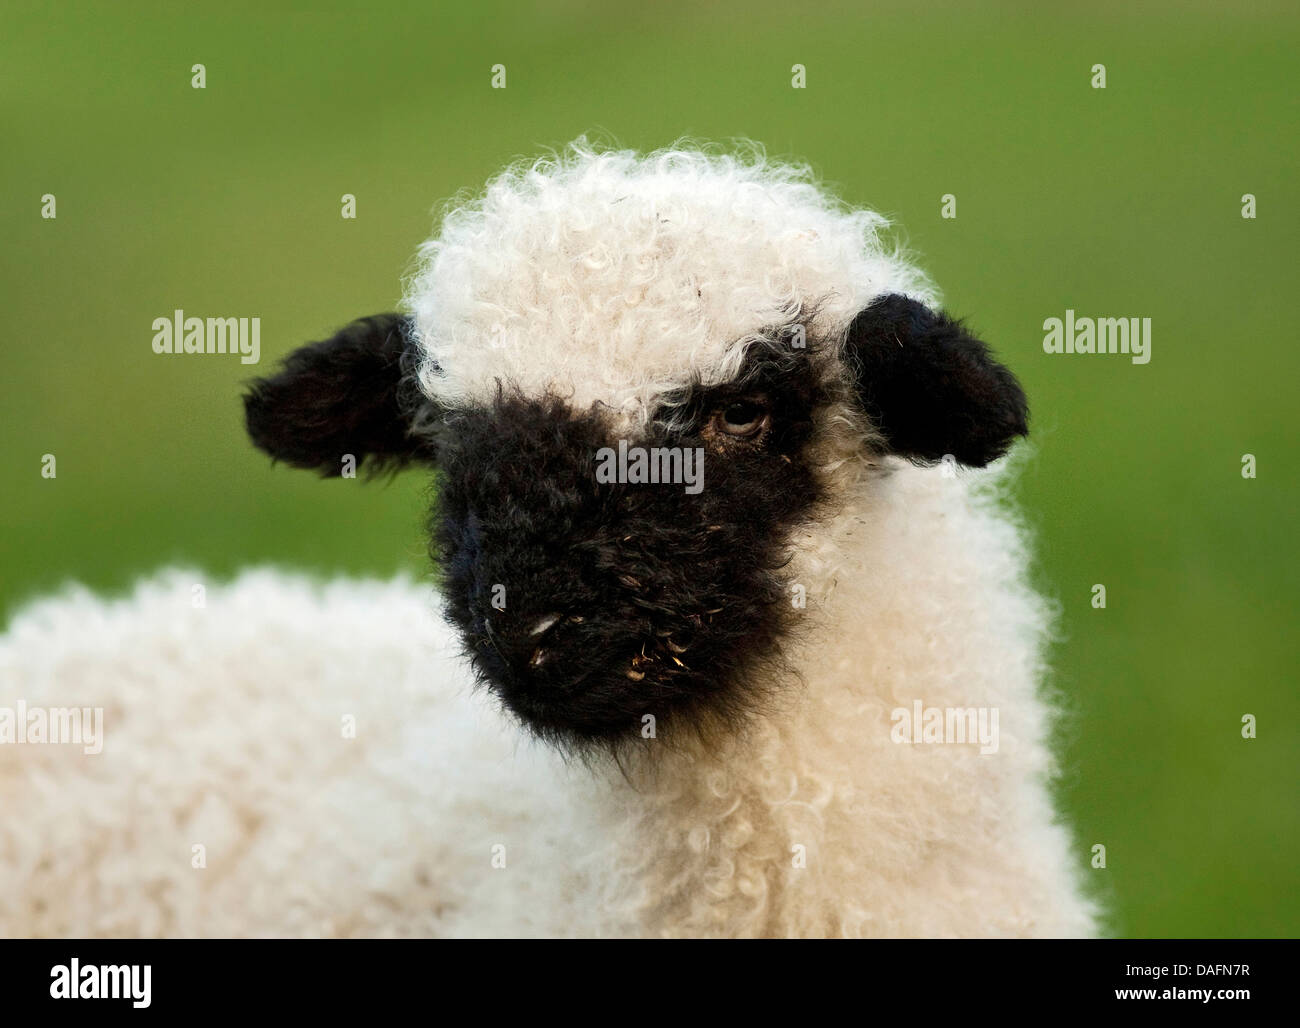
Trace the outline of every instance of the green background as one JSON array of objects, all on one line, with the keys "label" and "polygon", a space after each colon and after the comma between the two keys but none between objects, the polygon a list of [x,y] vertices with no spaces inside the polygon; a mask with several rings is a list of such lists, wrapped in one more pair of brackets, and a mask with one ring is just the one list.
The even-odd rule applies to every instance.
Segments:
[{"label": "green background", "polygon": [[[446,10],[380,3],[315,12],[272,4],[4,6],[0,36],[0,323],[4,324],[0,437],[0,619],[29,597],[73,577],[110,591],[164,562],[189,562],[223,576],[248,563],[274,561],[335,573],[423,568],[427,484],[415,475],[380,487],[274,469],[244,441],[238,395],[242,380],[355,316],[392,308],[435,205],[514,159],[592,132],[644,150],[687,136],[759,139],[773,154],[807,159],[847,200],[888,213],[947,296],[1019,374],[1034,405],[1034,451],[1017,488],[1038,538],[1038,580],[1063,609],[1055,679],[1074,713],[1062,732],[1062,802],[1078,833],[1081,864],[1095,842],[1107,846],[1107,869],[1087,872],[1111,910],[1111,932],[1141,936],[1296,935],[1299,922],[1295,605],[1295,347],[1298,15],[1292,5],[1145,7],[1093,3],[1074,11],[1037,3],[963,7],[762,3],[464,5]],[[261,317],[262,368],[230,358],[153,355],[151,321],[179,307],[195,314]],[[1043,354],[1041,322],[1070,306],[1082,315],[1151,317],[1153,361]],[[340,218],[341,194],[357,195],[358,220]],[[1242,714],[1258,717],[1258,740],[1240,738]],[[958,218],[939,218],[942,194],[957,195]],[[1258,219],[1241,218],[1241,194],[1258,196]],[[39,217],[43,193],[57,195],[57,220]],[[57,455],[57,480],[40,478],[43,453]],[[507,66],[507,89],[488,88],[494,63]],[[1108,608],[1091,609],[1092,584],[1107,585]],[[1258,479],[1242,479],[1242,454],[1257,455]],[[790,88],[792,64],[807,66],[807,89]],[[206,64],[207,89],[190,88],[193,63]],[[1107,89],[1089,87],[1093,64],[1106,64]]]}]

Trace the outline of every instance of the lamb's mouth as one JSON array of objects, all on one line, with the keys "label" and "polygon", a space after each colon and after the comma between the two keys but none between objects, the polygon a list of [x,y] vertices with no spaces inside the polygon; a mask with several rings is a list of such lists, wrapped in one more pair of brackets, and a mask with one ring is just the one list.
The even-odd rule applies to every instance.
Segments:
[{"label": "lamb's mouth", "polygon": [[650,643],[642,645],[641,649],[632,655],[628,662],[624,673],[626,678],[638,682],[644,680],[649,670],[670,675],[689,673],[692,669],[681,659],[681,655],[688,653],[690,647],[676,642],[671,632],[664,631],[661,633],[657,632]]},{"label": "lamb's mouth", "polygon": [[554,741],[611,742],[643,732],[649,714],[658,726],[683,695],[699,691],[707,678],[707,627],[720,608],[696,615],[673,617],[669,628],[643,624],[640,631],[620,644],[607,635],[606,619],[594,612],[581,615],[539,614],[520,619],[525,627],[508,637],[504,624],[493,627],[491,618],[476,618],[469,649],[484,681],[510,711],[535,732]]},{"label": "lamb's mouth", "polygon": [[[660,674],[672,676],[690,673],[693,669],[682,659],[690,650],[690,646],[679,641],[680,634],[669,630],[659,630],[632,650],[627,657],[610,667],[587,670],[566,684],[568,690],[575,691],[603,674],[608,675],[613,671],[620,671],[625,678],[633,682],[643,681],[650,674]],[[535,647],[528,662],[531,670],[550,669],[563,657],[556,647],[547,642]],[[567,619],[569,623],[583,623],[583,617],[572,617]]]},{"label": "lamb's mouth", "polygon": [[[722,608],[718,608],[688,616],[674,627],[648,629],[623,660],[614,663],[626,679],[636,682],[643,681],[649,672],[677,675],[693,671],[682,658],[691,651],[691,643]],[[587,615],[551,613],[533,619],[527,634],[533,644],[527,665],[531,673],[542,671],[559,671],[559,661],[564,660],[565,651],[579,643],[563,638],[587,623]],[[587,670],[566,684],[568,689],[575,689],[594,676],[595,671]],[[483,622],[487,641],[504,657],[491,629],[490,619]]]}]

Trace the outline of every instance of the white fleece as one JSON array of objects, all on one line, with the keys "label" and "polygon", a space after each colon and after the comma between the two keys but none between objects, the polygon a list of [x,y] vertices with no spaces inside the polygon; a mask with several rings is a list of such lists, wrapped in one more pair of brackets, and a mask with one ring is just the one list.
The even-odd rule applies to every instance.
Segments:
[{"label": "white fleece", "polygon": [[758,147],[738,153],[680,148],[643,156],[627,151],[597,151],[580,139],[560,155],[509,168],[489,183],[481,196],[462,200],[444,213],[440,231],[420,248],[418,269],[408,284],[406,299],[427,359],[420,380],[427,393],[449,403],[490,399],[499,381],[517,384],[528,394],[557,391],[580,410],[597,403],[642,423],[661,395],[696,374],[705,385],[733,378],[744,356],[744,342],[765,330],[802,320],[809,336],[833,337],[878,293],[905,293],[927,303],[936,300],[933,288],[885,235],[886,219],[870,211],[848,209],[814,182],[810,168],[769,161]]}]

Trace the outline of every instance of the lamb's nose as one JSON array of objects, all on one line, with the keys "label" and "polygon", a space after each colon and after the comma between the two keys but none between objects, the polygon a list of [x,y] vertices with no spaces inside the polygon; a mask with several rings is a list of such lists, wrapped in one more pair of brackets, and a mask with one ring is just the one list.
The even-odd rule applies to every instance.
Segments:
[{"label": "lamb's nose", "polygon": [[550,651],[544,646],[540,644],[554,626],[560,621],[561,617],[560,613],[550,613],[536,620],[529,630],[529,637],[539,644],[534,648],[529,660],[529,667],[535,669],[540,667],[550,658]]},{"label": "lamb's nose", "polygon": [[494,646],[503,658],[521,671],[538,669],[550,660],[553,654],[549,641],[555,628],[565,619],[561,612],[553,612],[540,616],[512,618],[505,612],[500,616],[486,618],[485,626]]}]

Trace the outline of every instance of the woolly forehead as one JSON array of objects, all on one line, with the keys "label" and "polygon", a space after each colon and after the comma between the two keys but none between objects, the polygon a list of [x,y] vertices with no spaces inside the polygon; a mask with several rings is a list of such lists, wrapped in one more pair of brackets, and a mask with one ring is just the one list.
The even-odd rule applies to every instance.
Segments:
[{"label": "woolly forehead", "polygon": [[773,329],[800,323],[812,338],[834,339],[874,296],[894,292],[927,295],[921,276],[885,246],[878,234],[885,221],[870,212],[844,210],[796,168],[681,152],[643,160],[628,154],[576,154],[556,163],[507,172],[490,183],[481,199],[450,211],[439,236],[424,245],[406,296],[423,360],[420,385],[431,398],[452,405],[489,401],[500,383],[514,385],[528,395],[556,392],[578,410],[597,403],[642,421],[662,394],[692,380],[710,386],[731,380],[739,372],[747,342]]}]

